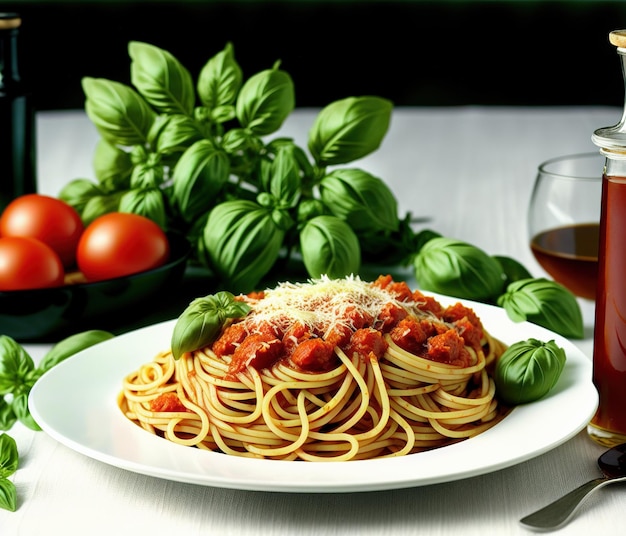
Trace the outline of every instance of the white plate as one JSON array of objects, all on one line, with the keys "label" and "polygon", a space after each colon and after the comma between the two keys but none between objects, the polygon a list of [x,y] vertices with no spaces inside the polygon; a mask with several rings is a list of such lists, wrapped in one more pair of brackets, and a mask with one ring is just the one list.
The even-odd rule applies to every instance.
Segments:
[{"label": "white plate", "polygon": [[[590,359],[568,340],[533,324],[511,322],[502,309],[466,301],[480,317],[486,329],[508,344],[533,337],[545,341],[553,339],[567,352],[566,366],[555,388],[542,400],[516,408],[499,424],[475,438],[427,452],[397,458],[328,463],[247,459],[178,445],[148,433],[126,419],[116,405],[116,396],[120,389],[122,378],[168,346],[175,321],[161,323],[120,336],[82,351],[49,371],[33,387],[29,399],[30,411],[42,429],[62,444],[89,457],[126,470],[170,480],[219,487],[252,490],[291,492],[349,492],[391,489],[427,485],[461,479],[502,469],[535,457],[565,442],[584,428],[592,417],[597,406],[597,394],[591,380],[592,365]],[[436,296],[442,302],[459,301]]]}]

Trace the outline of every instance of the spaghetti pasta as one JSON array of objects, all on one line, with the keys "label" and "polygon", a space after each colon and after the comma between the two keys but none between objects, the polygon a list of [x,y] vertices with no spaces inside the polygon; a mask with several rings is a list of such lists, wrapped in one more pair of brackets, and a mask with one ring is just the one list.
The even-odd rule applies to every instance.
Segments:
[{"label": "spaghetti pasta", "polygon": [[473,437],[496,424],[505,415],[495,396],[495,384],[490,374],[497,358],[505,349],[504,344],[490,335],[470,308],[458,303],[448,308],[418,291],[411,291],[406,283],[393,281],[390,276],[382,276],[370,284],[355,277],[338,280],[321,279],[301,284],[284,283],[257,295],[237,297],[250,305],[250,312],[243,318],[227,322],[216,342],[175,359],[168,349],[125,378],[117,403],[126,416],[146,430],[180,444],[233,455],[282,460],[341,461],[407,455]]}]

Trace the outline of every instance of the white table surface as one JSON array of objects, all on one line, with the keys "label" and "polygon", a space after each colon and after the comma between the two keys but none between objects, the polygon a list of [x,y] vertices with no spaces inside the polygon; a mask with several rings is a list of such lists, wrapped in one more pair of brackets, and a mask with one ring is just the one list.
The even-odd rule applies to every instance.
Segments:
[{"label": "white table surface", "polygon": [[[546,454],[504,470],[455,482],[402,490],[345,494],[291,494],[228,490],[167,481],[117,469],[70,450],[42,432],[33,432],[18,424],[9,433],[17,440],[21,467],[12,478],[18,490],[18,512],[0,511],[0,536],[52,534],[183,535],[389,535],[499,535],[532,534],[517,523],[520,518],[599,474],[595,461],[604,449],[589,440],[585,431]],[[621,108],[495,108],[461,107],[457,108],[396,108],[390,129],[380,149],[357,165],[387,181],[397,196],[401,211],[431,218],[427,225],[444,235],[468,241],[490,253],[515,257],[537,276],[545,275],[529,251],[526,227],[526,211],[538,163],[555,156],[596,150],[589,138],[595,128],[615,124],[621,116]],[[82,110],[40,113],[38,119],[38,165],[40,193],[57,195],[64,184],[75,178],[94,178],[91,161],[98,134]],[[557,534],[615,534],[621,531],[626,500],[626,486],[616,485],[600,490],[587,501],[573,521]],[[292,136],[304,147],[315,110],[298,110],[291,116],[281,132]],[[588,337],[575,343],[591,358],[593,307],[582,303]],[[24,344],[37,363],[50,345]]]}]

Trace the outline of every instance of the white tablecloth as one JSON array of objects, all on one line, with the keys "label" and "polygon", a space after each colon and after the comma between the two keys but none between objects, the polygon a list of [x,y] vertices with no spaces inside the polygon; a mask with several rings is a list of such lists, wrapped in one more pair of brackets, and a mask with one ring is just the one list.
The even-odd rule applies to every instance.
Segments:
[{"label": "white tablecloth", "polygon": [[[42,432],[32,432],[17,424],[10,433],[18,443],[21,467],[12,478],[18,490],[19,509],[14,513],[0,511],[0,535],[99,534],[130,534],[309,535],[441,535],[530,534],[517,523],[520,518],[598,474],[596,459],[605,450],[588,439],[584,431],[552,451],[515,466],[489,474],[453,482],[402,490],[344,494],[306,494],[268,493],[222,489],[179,483],[128,472],[93,460],[62,445]],[[444,235],[468,241],[492,254],[509,255],[524,263],[536,276],[545,275],[528,250],[526,211],[538,163],[558,155],[597,150],[589,140],[593,129],[617,123],[622,112],[616,108],[402,108],[395,110],[389,133],[379,151],[355,164],[386,180],[396,194],[402,212],[410,211],[414,216],[431,218],[427,225]],[[82,111],[42,112],[38,118],[39,190],[56,196],[63,185],[76,177],[93,178],[91,161],[98,134]],[[626,487],[617,485],[598,491],[560,534],[617,533],[622,529]],[[315,110],[297,110],[281,131],[304,146]],[[591,358],[593,306],[583,304],[588,337],[575,343]],[[41,344],[26,344],[27,349],[37,362],[50,346]]]}]

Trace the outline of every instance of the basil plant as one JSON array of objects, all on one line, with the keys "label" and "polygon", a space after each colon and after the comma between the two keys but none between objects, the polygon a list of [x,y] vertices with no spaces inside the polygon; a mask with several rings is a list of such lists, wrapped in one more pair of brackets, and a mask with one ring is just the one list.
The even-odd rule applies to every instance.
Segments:
[{"label": "basil plant", "polygon": [[411,241],[404,238],[408,231],[399,218],[396,199],[383,180],[355,167],[341,168],[377,150],[388,130],[392,109],[391,101],[373,96],[349,97],[334,102],[322,109],[312,123],[306,148],[300,147],[291,139],[275,135],[296,106],[293,80],[278,62],[246,79],[230,43],[206,62],[196,78],[170,52],[143,42],[129,42],[130,84],[94,77],[84,77],[81,84],[86,97],[85,110],[101,137],[94,156],[95,181],[83,178],[74,179],[63,188],[60,197],[78,210],[86,224],[105,212],[117,211],[137,213],[155,220],[163,229],[183,233],[194,246],[194,260],[215,275],[221,287],[240,292],[252,291],[264,279],[288,264],[300,266],[303,278],[325,274],[342,277],[359,271],[363,256],[378,257],[372,249],[392,241],[407,247],[403,254],[410,254]]}]

